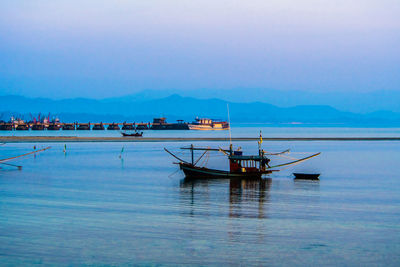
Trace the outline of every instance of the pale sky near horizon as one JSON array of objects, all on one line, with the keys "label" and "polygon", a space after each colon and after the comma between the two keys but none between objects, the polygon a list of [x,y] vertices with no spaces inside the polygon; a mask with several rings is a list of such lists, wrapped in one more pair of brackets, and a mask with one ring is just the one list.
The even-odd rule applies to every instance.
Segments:
[{"label": "pale sky near horizon", "polygon": [[343,91],[362,92],[380,90],[400,90],[400,0],[344,0],[330,1],[326,0],[216,1],[151,1],[51,0],[1,0],[0,5],[0,94],[14,94],[57,98],[72,97],[91,97],[98,98],[124,95],[147,89],[165,89],[198,90],[205,88],[232,90],[236,88],[267,88],[283,90],[326,91]]}]

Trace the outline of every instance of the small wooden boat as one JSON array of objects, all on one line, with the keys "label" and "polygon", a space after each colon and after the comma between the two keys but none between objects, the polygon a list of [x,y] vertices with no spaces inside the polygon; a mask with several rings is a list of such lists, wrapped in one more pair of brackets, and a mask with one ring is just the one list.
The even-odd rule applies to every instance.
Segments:
[{"label": "small wooden boat", "polygon": [[319,178],[320,174],[315,174],[299,173],[293,173],[293,174],[295,177],[295,179],[310,180],[319,180]]},{"label": "small wooden boat", "polygon": [[143,133],[144,132],[140,132],[139,134],[139,132],[128,134],[130,133],[127,133],[121,132],[122,136],[127,137],[142,137]]}]

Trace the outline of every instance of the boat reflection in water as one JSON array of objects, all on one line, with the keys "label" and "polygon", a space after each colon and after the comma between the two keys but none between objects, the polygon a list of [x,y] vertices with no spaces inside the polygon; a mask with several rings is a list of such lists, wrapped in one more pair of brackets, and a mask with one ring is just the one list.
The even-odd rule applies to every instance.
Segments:
[{"label": "boat reflection in water", "polygon": [[[272,178],[265,178],[267,179],[251,180],[244,179],[240,180],[236,180],[234,179],[230,180],[229,189],[229,200],[230,206],[229,217],[242,217],[251,218],[255,217],[260,218],[266,218],[266,215],[264,211],[264,203],[269,203],[270,194],[270,190],[272,182]],[[257,213],[254,213],[254,209],[250,209],[251,213],[249,211],[242,203],[258,203]]]},{"label": "boat reflection in water", "polygon": [[[181,181],[181,194],[182,198],[185,202],[185,206],[190,206],[189,215],[192,216],[200,215],[207,216],[228,216],[232,218],[268,218],[264,207],[269,202],[272,179],[268,178],[264,179],[204,179],[186,178]],[[227,191],[229,195],[222,193]],[[229,207],[223,207],[228,203]],[[210,207],[216,205],[217,203],[217,207]],[[228,214],[225,213],[228,209]]]}]

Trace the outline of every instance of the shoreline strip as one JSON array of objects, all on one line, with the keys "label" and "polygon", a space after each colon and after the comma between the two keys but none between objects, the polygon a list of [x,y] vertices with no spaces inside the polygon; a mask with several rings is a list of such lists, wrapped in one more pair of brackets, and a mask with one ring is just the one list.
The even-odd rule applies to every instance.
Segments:
[{"label": "shoreline strip", "polygon": [[[221,137],[88,137],[66,136],[0,136],[0,143],[28,143],[67,142],[179,142],[202,141],[229,141],[229,138]],[[400,137],[263,137],[263,141],[400,141]],[[234,141],[258,141],[260,138],[248,137],[236,137],[231,139]]]}]

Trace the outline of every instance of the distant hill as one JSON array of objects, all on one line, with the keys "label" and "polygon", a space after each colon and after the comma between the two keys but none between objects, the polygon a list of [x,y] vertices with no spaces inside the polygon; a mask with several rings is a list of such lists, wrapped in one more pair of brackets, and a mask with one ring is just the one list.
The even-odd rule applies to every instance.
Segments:
[{"label": "distant hill", "polygon": [[56,100],[44,98],[28,98],[20,96],[0,96],[2,120],[8,120],[10,114],[22,114],[26,120],[30,119],[30,113],[36,116],[40,112],[46,115],[50,112],[53,116],[57,116],[64,121],[150,121],[155,117],[165,116],[169,122],[178,119],[182,119],[186,121],[192,121],[196,116],[227,119],[227,103],[229,103],[231,121],[241,123],[314,123],[329,124],[392,125],[400,125],[400,113],[381,111],[365,114],[359,114],[341,111],[326,105],[302,105],[290,107],[280,107],[266,103],[260,102],[243,103],[231,102],[215,98],[209,99],[200,99],[189,97],[183,97],[175,94],[169,96],[155,99],[143,97],[136,97],[111,98],[100,100],[87,99],[83,98]]},{"label": "distant hill", "polygon": [[178,90],[174,89],[168,90],[145,90],[129,95],[111,99],[123,101],[139,100],[144,101],[152,100],[166,97],[174,94],[178,94],[184,97],[192,97],[198,99],[207,99],[211,96],[223,100],[233,102],[248,103],[256,101],[267,103],[281,107],[290,107],[298,105],[329,105],[339,110],[364,114],[384,110],[389,110],[395,112],[400,112],[400,90],[383,90],[367,92],[337,91],[320,91],[316,92],[312,91],[288,90],[280,90],[265,88],[236,88],[228,90],[207,89],[195,90]]}]

